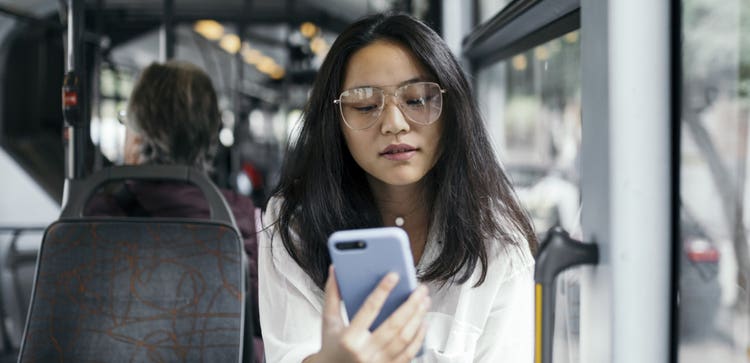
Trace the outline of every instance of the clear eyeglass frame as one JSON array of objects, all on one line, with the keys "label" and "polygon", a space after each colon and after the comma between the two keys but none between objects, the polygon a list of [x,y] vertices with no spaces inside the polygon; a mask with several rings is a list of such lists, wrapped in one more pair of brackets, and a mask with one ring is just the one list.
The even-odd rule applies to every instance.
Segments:
[{"label": "clear eyeglass frame", "polygon": [[[351,129],[356,131],[368,129],[376,124],[382,116],[386,101],[385,100],[386,96],[392,96],[397,100],[396,105],[407,120],[420,125],[428,125],[437,121],[442,113],[443,99],[442,95],[448,91],[444,89],[437,83],[433,82],[415,82],[403,85],[399,87],[392,93],[386,92],[383,88],[373,86],[359,87],[346,90],[341,93],[338,98],[333,100],[333,103],[338,105],[340,114],[346,126]],[[343,98],[349,93],[354,91],[368,89],[381,93],[382,96],[380,104],[376,108],[377,113],[367,125],[362,127],[357,127],[353,125],[347,120],[345,115]],[[411,87],[418,87],[423,86],[433,87],[436,92],[435,95],[439,97],[439,109],[431,118],[427,123],[413,118],[400,98],[404,91]]]},{"label": "clear eyeglass frame", "polygon": [[124,126],[128,126],[128,119],[127,112],[124,110],[119,110],[118,112],[117,110],[117,115],[116,119],[119,123],[120,124]]}]

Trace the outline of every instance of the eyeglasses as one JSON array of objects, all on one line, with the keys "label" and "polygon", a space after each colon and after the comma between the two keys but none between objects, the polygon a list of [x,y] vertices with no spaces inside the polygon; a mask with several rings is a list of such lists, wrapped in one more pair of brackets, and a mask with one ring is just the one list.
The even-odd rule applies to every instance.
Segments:
[{"label": "eyeglasses", "polygon": [[404,85],[398,88],[391,94],[378,87],[361,87],[347,90],[341,93],[340,97],[332,101],[338,105],[344,122],[352,130],[362,130],[371,127],[378,121],[384,108],[386,95],[391,95],[395,98],[397,106],[409,121],[423,125],[428,125],[437,121],[441,114],[443,101],[442,94],[447,92],[436,83],[432,82],[418,82]]},{"label": "eyeglasses", "polygon": [[121,125],[126,126],[128,125],[127,121],[127,114],[125,110],[119,110],[117,113],[117,120]]}]

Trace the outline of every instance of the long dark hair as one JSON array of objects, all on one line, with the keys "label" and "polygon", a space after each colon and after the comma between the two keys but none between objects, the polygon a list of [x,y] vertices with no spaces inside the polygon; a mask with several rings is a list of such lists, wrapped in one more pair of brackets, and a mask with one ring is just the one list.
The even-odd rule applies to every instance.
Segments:
[{"label": "long dark hair", "polygon": [[440,149],[444,151],[425,179],[431,211],[431,229],[437,229],[440,242],[440,255],[422,272],[421,279],[425,281],[455,282],[462,283],[468,280],[477,264],[481,264],[482,274],[476,285],[483,283],[486,275],[491,244],[518,244],[525,237],[533,252],[536,248],[536,240],[532,228],[495,156],[469,85],[460,66],[440,36],[419,20],[405,14],[379,14],[364,18],[349,26],[333,43],[319,71],[305,109],[299,137],[291,142],[282,169],[280,182],[273,194],[282,198],[276,228],[288,253],[322,290],[330,261],[326,246],[327,237],[336,230],[382,226],[383,222],[363,170],[354,160],[348,150],[340,128],[340,114],[333,102],[341,91],[347,63],[352,54],[377,40],[393,41],[406,46],[446,91],[443,109],[443,129]]}]

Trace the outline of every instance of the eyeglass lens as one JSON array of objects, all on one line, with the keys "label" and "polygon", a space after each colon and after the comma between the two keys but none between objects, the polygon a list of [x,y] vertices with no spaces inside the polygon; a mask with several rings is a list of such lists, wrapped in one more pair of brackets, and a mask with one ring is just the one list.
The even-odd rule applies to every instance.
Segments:
[{"label": "eyeglass lens", "polygon": [[[434,122],[439,118],[442,108],[442,91],[438,84],[429,82],[419,82],[405,85],[397,89],[393,94],[398,107],[407,118],[416,123],[426,125]],[[379,87],[362,87],[344,91],[341,95],[339,104],[342,116],[346,124],[353,129],[364,129],[376,124],[384,108],[386,92]]]}]

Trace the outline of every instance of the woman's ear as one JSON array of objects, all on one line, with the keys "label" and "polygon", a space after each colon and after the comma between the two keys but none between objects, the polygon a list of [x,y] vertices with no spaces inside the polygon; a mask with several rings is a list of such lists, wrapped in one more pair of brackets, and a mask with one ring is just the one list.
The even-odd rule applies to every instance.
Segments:
[{"label": "woman's ear", "polygon": [[126,132],[124,150],[124,165],[138,165],[142,163],[142,154],[141,154],[143,139],[141,135],[129,129]]}]

